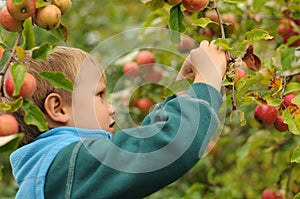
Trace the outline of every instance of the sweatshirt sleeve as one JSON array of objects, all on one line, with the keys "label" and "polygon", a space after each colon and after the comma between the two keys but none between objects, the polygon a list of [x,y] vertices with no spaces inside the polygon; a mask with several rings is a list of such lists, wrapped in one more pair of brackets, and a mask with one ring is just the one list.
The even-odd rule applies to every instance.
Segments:
[{"label": "sweatshirt sleeve", "polygon": [[168,97],[164,102],[156,105],[152,111],[145,119],[140,127],[122,130],[114,134],[111,141],[96,139],[89,139],[76,143],[71,144],[62,150],[55,159],[48,172],[45,187],[45,194],[46,198],[60,198],[63,196],[67,198],[128,198],[132,199],[145,197],[175,181],[192,168],[199,160],[203,154],[208,142],[218,126],[219,122],[217,114],[218,110],[222,103],[222,98],[219,92],[210,86],[202,83],[192,84],[186,95]]}]

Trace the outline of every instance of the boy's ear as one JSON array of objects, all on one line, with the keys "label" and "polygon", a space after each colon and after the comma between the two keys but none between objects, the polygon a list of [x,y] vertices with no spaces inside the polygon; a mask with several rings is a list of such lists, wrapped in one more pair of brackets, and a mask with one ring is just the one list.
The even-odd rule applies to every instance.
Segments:
[{"label": "boy's ear", "polygon": [[64,103],[61,96],[59,94],[55,93],[50,93],[46,98],[44,102],[44,106],[46,113],[51,120],[55,122],[63,123],[67,123],[70,119],[70,115],[71,117],[68,107]]}]

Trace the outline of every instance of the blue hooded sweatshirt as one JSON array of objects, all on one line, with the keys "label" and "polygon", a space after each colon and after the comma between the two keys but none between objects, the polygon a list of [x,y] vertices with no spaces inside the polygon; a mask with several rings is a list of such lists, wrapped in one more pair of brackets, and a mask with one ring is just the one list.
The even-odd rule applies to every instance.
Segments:
[{"label": "blue hooded sweatshirt", "polygon": [[10,159],[13,170],[13,174],[18,185],[19,185],[19,189],[15,199],[25,199],[23,198],[37,199],[44,198],[44,188],[47,172],[51,164],[58,153],[65,147],[73,143],[84,139],[91,138],[102,138],[106,140],[111,140],[111,137],[109,133],[103,130],[98,129],[96,130],[92,130],[82,129],[70,127],[59,127],[50,130],[40,135],[35,141],[20,148],[11,154]]}]

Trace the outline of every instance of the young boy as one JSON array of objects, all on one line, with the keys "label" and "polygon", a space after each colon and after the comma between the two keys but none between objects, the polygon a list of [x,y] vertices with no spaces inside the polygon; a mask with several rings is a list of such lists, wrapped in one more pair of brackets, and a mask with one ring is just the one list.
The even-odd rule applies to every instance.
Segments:
[{"label": "young boy", "polygon": [[[143,198],[173,182],[190,170],[199,160],[203,154],[208,142],[218,125],[217,112],[222,102],[222,98],[219,92],[221,88],[222,80],[226,67],[225,53],[216,46],[206,41],[202,41],[199,48],[192,50],[182,67],[178,79],[187,77],[194,78],[194,82],[186,93],[181,93],[167,98],[163,103],[157,104],[144,120],[140,127],[113,132],[115,108],[106,101],[106,78],[103,70],[94,58],[79,49],[66,47],[59,47],[42,62],[32,60],[29,56],[23,60],[28,69],[37,79],[38,88],[32,99],[42,110],[46,116],[50,131],[40,132],[34,127],[22,123],[22,113],[17,113],[20,124],[20,129],[26,134],[18,149],[12,153],[10,158],[14,176],[19,186],[16,198],[40,199],[45,198],[131,198]],[[54,88],[38,76],[38,72],[45,71],[63,72],[74,84],[74,90],[73,94],[61,89]]]}]

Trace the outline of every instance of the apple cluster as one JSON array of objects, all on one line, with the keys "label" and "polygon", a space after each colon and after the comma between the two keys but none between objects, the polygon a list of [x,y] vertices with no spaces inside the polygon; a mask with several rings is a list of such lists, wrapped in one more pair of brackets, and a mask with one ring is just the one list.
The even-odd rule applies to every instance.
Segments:
[{"label": "apple cluster", "polygon": [[[11,76],[10,74],[5,81],[5,91],[8,96],[13,98],[20,97],[26,98],[31,97],[34,93],[36,89],[36,80],[33,75],[27,72],[26,71],[24,78],[24,80],[21,86],[19,93],[15,93],[15,87],[12,74]],[[4,114],[0,115],[0,136],[5,136],[15,134],[18,132],[18,123],[16,119],[13,115],[7,114]]]},{"label": "apple cluster", "polygon": [[181,3],[182,3],[184,7],[187,11],[192,13],[194,12],[198,12],[203,10],[208,6],[209,2],[209,0],[166,0],[166,3],[170,5],[177,5]]},{"label": "apple cluster", "polygon": [[256,106],[255,110],[254,111],[254,118],[258,121],[264,125],[273,125],[277,130],[281,132],[288,131],[288,125],[284,122],[284,118],[282,114],[282,110],[289,108],[290,109],[299,109],[296,104],[294,104],[292,100],[298,95],[295,93],[289,93],[283,97],[283,101],[279,107],[272,106],[267,104],[261,105]]},{"label": "apple cluster", "polygon": [[155,67],[156,58],[154,54],[151,51],[147,50],[143,50],[138,53],[136,60],[135,60],[128,62],[123,66],[123,72],[127,77],[131,78],[135,78],[140,77],[149,82],[157,82],[161,80],[163,75],[161,70],[160,69]]},{"label": "apple cluster", "polygon": [[0,13],[0,23],[5,30],[12,32],[17,32],[21,30],[23,22],[31,16],[36,25],[44,29],[48,30],[52,30],[58,28],[60,24],[61,20],[61,16],[71,9],[72,4],[71,0],[47,0],[51,2],[47,5],[42,7],[37,7],[37,3],[36,0],[22,0],[17,2],[13,0],[7,0],[6,5],[1,8]]},{"label": "apple cluster", "polygon": [[[163,75],[161,69],[155,67],[156,59],[155,55],[149,50],[141,50],[137,55],[135,60],[130,61],[124,64],[123,68],[123,72],[127,77],[132,78],[141,78],[146,81],[149,82],[157,82],[161,80]],[[148,112],[153,105],[154,104],[153,100],[150,99],[146,97],[144,97],[139,99],[135,99],[132,104],[132,105],[136,107],[142,112]]]}]

